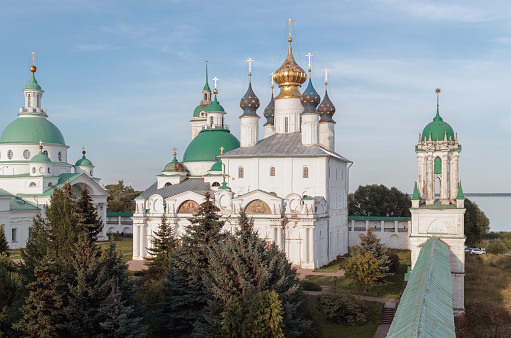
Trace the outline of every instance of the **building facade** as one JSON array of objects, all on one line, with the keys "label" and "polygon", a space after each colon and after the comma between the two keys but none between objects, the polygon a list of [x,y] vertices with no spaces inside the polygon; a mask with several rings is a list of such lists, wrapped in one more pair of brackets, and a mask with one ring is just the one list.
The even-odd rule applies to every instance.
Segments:
[{"label": "building facade", "polygon": [[[305,268],[318,268],[348,251],[348,224],[347,199],[350,161],[335,152],[334,107],[328,96],[325,83],[325,94],[322,101],[312,84],[310,77],[294,60],[290,35],[287,59],[272,77],[280,89],[279,95],[271,100],[264,111],[264,138],[259,140],[259,116],[257,112],[260,102],[253,90],[251,80],[246,93],[241,100],[241,123],[240,140],[233,136],[225,122],[225,112],[218,99],[218,89],[213,90],[213,100],[207,80],[202,93],[202,100],[195,110],[191,121],[192,131],[192,140],[183,155],[183,160],[179,162],[174,151],[174,158],[156,178],[156,182],[136,198],[136,211],[133,217],[134,259],[143,260],[147,255],[147,248],[151,246],[151,238],[159,226],[163,212],[173,226],[178,237],[184,235],[189,224],[189,219],[204,200],[204,194],[209,191],[225,222],[224,231],[234,232],[238,225],[239,212],[243,210],[254,219],[254,226],[260,237],[282,249],[294,265]],[[308,77],[310,82],[302,94],[299,90]]]}]

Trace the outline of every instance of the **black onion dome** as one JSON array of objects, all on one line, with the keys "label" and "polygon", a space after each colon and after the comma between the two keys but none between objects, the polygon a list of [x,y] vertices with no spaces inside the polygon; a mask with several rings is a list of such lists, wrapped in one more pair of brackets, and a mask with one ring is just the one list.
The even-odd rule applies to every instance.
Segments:
[{"label": "black onion dome", "polygon": [[271,100],[267,106],[264,111],[264,116],[267,120],[265,124],[263,125],[274,125],[274,121],[275,105],[273,94],[272,95]]},{"label": "black onion dome", "polygon": [[254,116],[258,117],[256,111],[260,106],[260,102],[259,100],[253,91],[251,85],[251,81],[250,83],[246,93],[243,97],[240,102],[240,107],[242,108],[243,112],[244,113],[240,116],[242,117],[247,116]]},{"label": "black onion dome", "polygon": [[309,83],[307,87],[303,93],[300,100],[304,108],[304,110],[301,114],[313,113],[317,113],[316,108],[320,103],[321,99],[319,95],[315,89],[314,88],[310,79],[309,78]]},{"label": "black onion dome", "polygon": [[335,113],[336,109],[332,102],[330,100],[327,91],[325,91],[325,95],[322,102],[318,107],[317,110],[321,113],[320,122],[335,122],[332,118],[332,117]]}]

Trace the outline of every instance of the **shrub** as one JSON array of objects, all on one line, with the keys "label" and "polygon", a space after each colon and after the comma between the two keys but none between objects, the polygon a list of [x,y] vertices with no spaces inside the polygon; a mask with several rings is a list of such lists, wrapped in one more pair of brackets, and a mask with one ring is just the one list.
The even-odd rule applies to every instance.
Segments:
[{"label": "shrub", "polygon": [[486,248],[487,253],[496,254],[502,254],[507,252],[509,250],[508,249],[505,242],[501,239],[496,239],[492,241],[491,241]]},{"label": "shrub", "polygon": [[389,256],[391,263],[389,272],[392,273],[396,273],[398,270],[400,264],[399,260],[400,260],[398,255],[395,253],[390,253],[390,256]]},{"label": "shrub", "polygon": [[325,318],[330,321],[341,324],[347,323],[348,324],[354,324],[361,321],[365,321],[365,308],[362,301],[354,296],[349,294],[337,293],[326,293],[328,294],[323,294],[318,297],[318,305]]},{"label": "shrub", "polygon": [[310,291],[321,291],[322,289],[320,285],[316,283],[309,281],[302,281],[301,284],[303,290]]}]

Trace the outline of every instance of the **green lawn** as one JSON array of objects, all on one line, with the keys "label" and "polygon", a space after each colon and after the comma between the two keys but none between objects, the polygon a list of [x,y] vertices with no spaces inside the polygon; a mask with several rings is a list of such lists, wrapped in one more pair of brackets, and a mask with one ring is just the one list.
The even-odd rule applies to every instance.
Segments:
[{"label": "green lawn", "polygon": [[366,316],[366,322],[355,325],[342,325],[326,321],[322,324],[323,332],[322,337],[326,338],[341,337],[372,338],[381,322],[382,308],[383,304],[378,302],[365,302],[368,309]]},{"label": "green lawn", "polygon": [[343,256],[342,256],[326,265],[323,266],[317,269],[313,270],[313,272],[325,272],[327,273],[336,272],[341,269],[343,269],[345,262],[347,258]]},{"label": "green lawn", "polygon": [[[114,237],[114,241],[116,245],[116,249],[119,251],[120,250],[123,255],[123,258],[127,261],[132,260],[133,254],[132,256],[133,248],[133,241],[131,238],[127,239],[122,238],[118,237]],[[102,242],[98,242],[98,246],[102,249],[106,249],[109,247],[110,243],[109,241],[106,241]]]}]

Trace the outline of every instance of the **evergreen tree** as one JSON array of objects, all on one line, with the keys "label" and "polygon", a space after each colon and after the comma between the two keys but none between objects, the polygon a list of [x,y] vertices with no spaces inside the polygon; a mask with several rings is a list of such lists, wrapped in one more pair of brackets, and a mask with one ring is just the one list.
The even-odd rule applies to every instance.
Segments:
[{"label": "evergreen tree", "polygon": [[26,280],[20,272],[19,266],[15,263],[5,254],[1,252],[0,257],[0,337],[13,337],[17,336],[17,332],[12,329],[12,324],[20,320],[22,316],[21,309],[24,304],[24,301],[28,293],[26,286]]},{"label": "evergreen tree", "polygon": [[158,316],[151,325],[152,328],[160,328],[166,330],[154,334],[165,336],[169,335],[178,337],[191,335],[193,330],[203,321],[203,313],[210,297],[208,289],[204,287],[203,277],[209,266],[208,247],[213,243],[221,242],[223,236],[220,231],[224,223],[217,214],[219,210],[214,204],[209,193],[205,193],[206,201],[200,205],[193,217],[189,219],[191,223],[182,239],[182,245],[178,247],[171,263],[166,279],[163,283],[165,292],[159,305]]},{"label": "evergreen tree", "polygon": [[161,218],[160,226],[151,239],[152,248],[147,248],[148,253],[152,256],[146,259],[146,265],[149,266],[149,275],[151,278],[162,279],[165,274],[168,270],[170,265],[170,261],[177,247],[177,241],[174,237],[173,226],[168,224],[165,212],[164,212]]},{"label": "evergreen tree", "polygon": [[9,256],[9,246],[6,238],[5,233],[3,226],[0,226],[0,254],[4,254],[8,256]]},{"label": "evergreen tree", "polygon": [[65,285],[59,276],[62,270],[58,262],[48,253],[42,260],[40,266],[35,269],[36,281],[28,285],[29,295],[26,300],[26,304],[23,308],[24,315],[22,319],[12,326],[24,335],[32,337],[61,337],[66,336],[65,324],[66,320],[64,313],[65,301]]},{"label": "evergreen tree", "polygon": [[90,240],[94,242],[103,229],[103,222],[100,216],[98,215],[96,207],[92,203],[92,199],[86,187],[84,187],[81,192],[81,196],[76,202],[76,211],[79,217],[80,222],[85,228],[88,231]]},{"label": "evergreen tree", "polygon": [[225,241],[219,241],[210,246],[208,270],[204,272],[204,284],[211,294],[215,301],[210,303],[205,317],[211,325],[221,322],[221,313],[227,306],[231,299],[244,299],[262,291],[275,291],[282,302],[286,336],[298,336],[311,324],[298,313],[298,308],[304,299],[304,295],[299,289],[299,284],[296,273],[287,259],[284,252],[275,247],[269,248],[266,242],[260,238],[253,228],[253,219],[249,219],[245,213],[241,211],[239,219],[239,229],[235,235],[228,235]]},{"label": "evergreen tree", "polygon": [[385,276],[389,274],[390,268],[392,264],[390,257],[390,252],[386,245],[381,243],[381,239],[377,237],[374,233],[372,229],[368,229],[366,235],[362,234],[359,235],[360,240],[359,244],[352,247],[351,248],[355,255],[361,253],[361,254],[368,253],[375,257],[379,263],[380,267],[381,276]]},{"label": "evergreen tree", "polygon": [[127,305],[127,301],[122,299],[122,293],[118,287],[113,287],[111,293],[103,303],[99,310],[99,313],[101,320],[99,324],[104,333],[97,336],[100,337],[125,338],[131,338],[144,337],[143,333],[144,327],[140,323],[141,319],[135,316],[135,305]]}]

